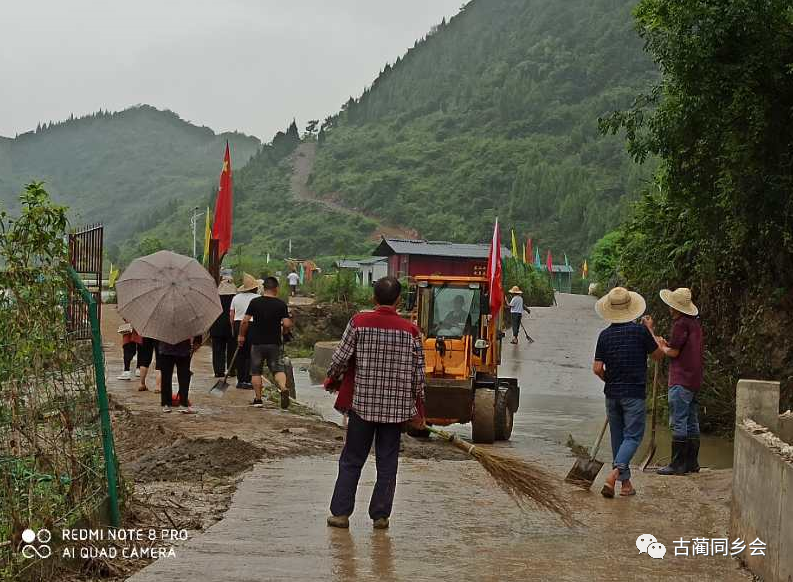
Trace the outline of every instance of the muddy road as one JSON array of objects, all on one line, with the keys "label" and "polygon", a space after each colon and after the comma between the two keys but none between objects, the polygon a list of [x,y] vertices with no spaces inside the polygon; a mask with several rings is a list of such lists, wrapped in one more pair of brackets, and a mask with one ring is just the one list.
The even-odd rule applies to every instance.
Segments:
[{"label": "muddy road", "polygon": [[[161,418],[151,393],[135,393],[129,384],[114,382],[111,392],[128,410],[125,414],[166,431],[170,440],[200,441],[237,438],[259,450],[256,457],[238,443],[234,475],[213,475],[213,464],[225,445],[200,445],[209,453],[181,461],[205,467],[203,472],[184,465],[184,476],[200,473],[203,483],[223,480],[215,497],[204,502],[217,508],[196,522],[189,540],[176,547],[176,558],[161,559],[131,576],[131,581],[262,580],[747,580],[752,578],[730,557],[675,556],[673,540],[727,537],[731,470],[707,470],[695,476],[663,478],[650,474],[636,475],[637,497],[605,499],[598,494],[604,473],[589,493],[566,488],[561,480],[574,461],[564,443],[569,432],[584,443],[592,438],[603,414],[602,388],[589,370],[595,337],[601,326],[593,311],[591,298],[562,296],[558,308],[534,309],[528,328],[537,343],[506,346],[503,373],[521,378],[522,396],[512,441],[495,447],[544,466],[557,476],[581,525],[569,529],[553,516],[541,511],[520,512],[479,467],[438,443],[423,443],[406,437],[391,529],[373,532],[365,511],[374,481],[373,458],[362,475],[357,508],[348,531],[326,528],[324,521],[336,471],[341,428],[316,416],[284,413],[273,407],[254,411],[245,406],[249,394],[232,388],[223,399],[215,399],[194,388],[198,416]],[[302,374],[298,398],[334,421],[330,400]],[[165,471],[154,484],[170,491],[181,486],[178,478],[156,459],[142,471],[129,470],[142,488],[151,487],[151,466]],[[649,532],[668,548],[664,560],[653,559],[635,549],[636,537]],[[193,386],[211,386],[208,363],[198,358]],[[133,467],[148,455],[132,450],[122,466]],[[468,427],[452,427],[465,435]],[[600,457],[609,461],[608,449]]]}]

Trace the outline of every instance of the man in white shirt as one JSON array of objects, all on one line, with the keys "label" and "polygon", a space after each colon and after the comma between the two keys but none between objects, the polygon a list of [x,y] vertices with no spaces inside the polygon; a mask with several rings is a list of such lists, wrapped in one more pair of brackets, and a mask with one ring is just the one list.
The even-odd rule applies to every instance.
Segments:
[{"label": "man in white shirt", "polygon": [[297,288],[300,281],[300,277],[293,269],[287,276],[288,282],[290,289],[290,294],[292,297],[296,296]]},{"label": "man in white shirt", "polygon": [[[251,301],[259,295],[257,291],[263,280],[255,280],[251,275],[243,273],[243,283],[238,289],[238,293],[232,300],[229,314],[235,337],[239,335],[240,327]],[[237,372],[237,388],[253,390],[250,368],[250,343],[247,342],[238,348],[235,365]]]},{"label": "man in white shirt", "polygon": [[[522,291],[518,286],[514,286],[508,291],[512,296],[509,304],[510,308],[511,319],[513,338],[511,341],[512,344],[518,344],[518,337],[521,326],[522,314],[524,310],[524,303],[522,295]],[[528,314],[530,311],[526,310]]]}]

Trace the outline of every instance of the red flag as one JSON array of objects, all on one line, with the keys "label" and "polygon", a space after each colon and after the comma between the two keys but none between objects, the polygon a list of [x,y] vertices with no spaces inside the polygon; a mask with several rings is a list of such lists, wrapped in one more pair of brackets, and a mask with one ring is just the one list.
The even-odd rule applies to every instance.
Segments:
[{"label": "red flag", "polygon": [[218,257],[222,258],[230,248],[232,239],[233,190],[232,189],[232,173],[229,146],[227,141],[226,146],[223,167],[220,176],[218,194],[215,209],[212,234],[212,238],[218,239]]},{"label": "red flag", "polygon": [[488,275],[490,291],[490,311],[493,316],[498,315],[503,303],[502,272],[500,235],[498,219],[496,219],[488,260],[488,267],[487,271]]},{"label": "red flag", "polygon": [[526,255],[527,259],[526,262],[530,264],[533,259],[533,249],[532,240],[530,237],[527,241],[526,248]]},{"label": "red flag", "polygon": [[553,276],[553,266],[551,253],[550,248],[548,251],[546,265],[547,270],[552,279]]}]

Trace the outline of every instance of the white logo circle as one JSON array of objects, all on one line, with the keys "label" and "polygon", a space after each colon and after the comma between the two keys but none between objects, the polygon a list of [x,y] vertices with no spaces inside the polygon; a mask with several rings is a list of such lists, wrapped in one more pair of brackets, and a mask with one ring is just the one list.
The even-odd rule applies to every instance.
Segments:
[{"label": "white logo circle", "polygon": [[36,533],[31,529],[25,529],[22,534],[22,540],[27,544],[29,544],[36,540]]}]

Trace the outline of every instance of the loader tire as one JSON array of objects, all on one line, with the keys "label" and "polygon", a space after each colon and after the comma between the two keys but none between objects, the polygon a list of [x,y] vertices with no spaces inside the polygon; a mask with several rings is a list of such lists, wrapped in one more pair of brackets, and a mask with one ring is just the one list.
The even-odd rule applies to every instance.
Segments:
[{"label": "loader tire", "polygon": [[495,419],[495,440],[509,440],[512,434],[514,413],[510,407],[506,391],[499,391],[496,398]]},{"label": "loader tire", "polygon": [[496,417],[495,410],[495,399],[496,391],[484,388],[475,389],[474,404],[474,408],[472,418],[472,439],[474,443],[490,444],[495,441],[496,434],[495,421]]}]

